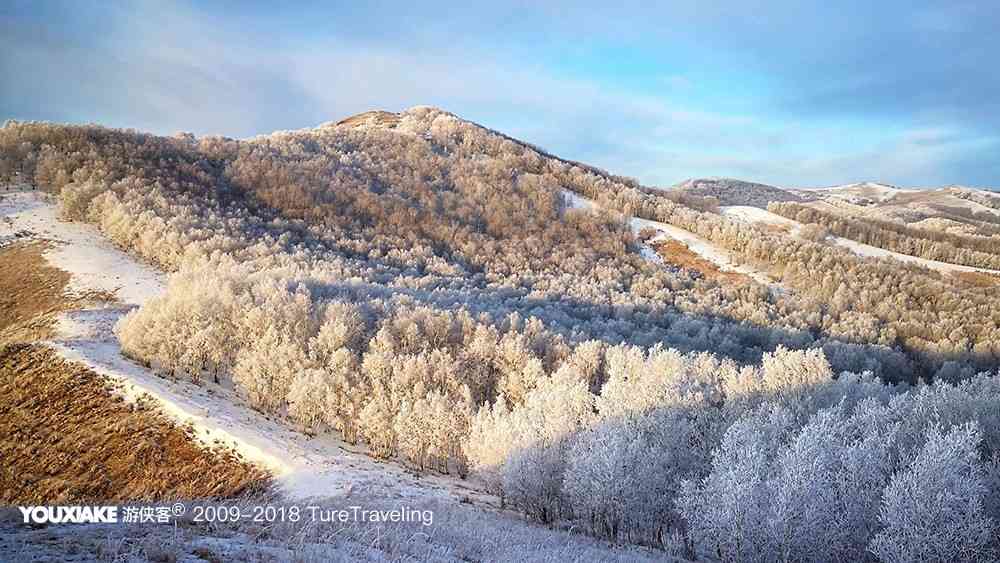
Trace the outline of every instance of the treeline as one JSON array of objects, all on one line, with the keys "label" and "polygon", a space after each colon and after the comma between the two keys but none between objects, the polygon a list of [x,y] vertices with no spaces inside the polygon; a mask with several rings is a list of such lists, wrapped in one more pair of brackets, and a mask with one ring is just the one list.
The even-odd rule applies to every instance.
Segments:
[{"label": "treeline", "polygon": [[807,224],[820,224],[835,235],[895,252],[932,260],[975,267],[1000,270],[1000,237],[988,237],[956,234],[911,227],[901,223],[870,218],[856,219],[792,202],[773,202],[768,205],[768,210],[781,216]]}]

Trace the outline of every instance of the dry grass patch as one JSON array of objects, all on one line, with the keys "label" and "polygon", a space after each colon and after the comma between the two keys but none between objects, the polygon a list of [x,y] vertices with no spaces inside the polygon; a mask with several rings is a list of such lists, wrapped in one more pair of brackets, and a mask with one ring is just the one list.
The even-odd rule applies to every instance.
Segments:
[{"label": "dry grass patch", "polygon": [[399,123],[401,119],[399,114],[380,110],[375,110],[361,113],[344,119],[335,124],[339,126],[355,126],[365,124],[369,124],[388,127],[392,127]]},{"label": "dry grass patch", "polygon": [[206,450],[187,430],[173,423],[148,404],[129,404],[115,394],[110,382],[86,367],[65,361],[50,349],[40,345],[13,344],[0,349],[0,502],[11,504],[61,504],[91,502],[123,502],[222,497],[231,497],[251,490],[268,488],[269,478],[265,472],[237,458],[230,450]]},{"label": "dry grass patch", "polygon": [[983,272],[974,272],[954,271],[951,275],[963,283],[969,286],[976,287],[992,287],[1000,285],[1000,276]]},{"label": "dry grass patch", "polygon": [[80,295],[67,295],[66,288],[71,275],[48,264],[43,254],[52,243],[41,241],[14,243],[0,249],[0,345],[13,342],[27,342],[45,339],[53,336],[52,326],[58,313],[89,306],[97,302],[114,302],[114,296],[103,292],[90,292]]},{"label": "dry grass patch", "polygon": [[757,225],[762,227],[765,231],[772,234],[785,235],[790,235],[792,230],[791,225],[785,224],[761,223]]},{"label": "dry grass patch", "polygon": [[69,308],[70,302],[63,294],[70,277],[68,273],[48,265],[42,255],[49,243],[39,242],[12,244],[0,250],[0,342],[36,340],[51,337],[51,325],[56,314]]},{"label": "dry grass patch", "polygon": [[651,243],[651,247],[667,262],[681,268],[697,271],[706,278],[726,283],[750,283],[750,278],[744,274],[733,272],[723,272],[713,263],[699,256],[682,243],[675,240],[664,240]]}]

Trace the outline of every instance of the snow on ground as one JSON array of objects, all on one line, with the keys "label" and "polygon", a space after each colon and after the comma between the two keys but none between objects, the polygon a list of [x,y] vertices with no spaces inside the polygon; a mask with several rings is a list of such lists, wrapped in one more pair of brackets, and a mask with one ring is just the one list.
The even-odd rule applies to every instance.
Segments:
[{"label": "snow on ground", "polygon": [[[670,224],[634,217],[630,217],[629,223],[632,230],[637,233],[643,229],[648,228],[655,230],[657,234],[647,242],[654,242],[670,239],[676,240],[686,245],[691,251],[714,264],[722,271],[744,274],[765,285],[772,285],[776,284],[765,273],[745,265],[737,263],[732,257],[730,252],[691,232]],[[562,190],[570,207],[578,209],[590,209],[595,207],[596,203],[575,193],[568,190]],[[650,247],[645,244],[640,244],[640,254],[646,259],[659,263],[663,262],[662,258]]]},{"label": "snow on ground", "polygon": [[395,463],[381,463],[365,455],[362,450],[343,443],[329,436],[311,437],[293,430],[286,425],[249,408],[230,389],[210,383],[197,385],[184,381],[175,381],[154,375],[144,368],[122,357],[117,341],[78,339],[57,339],[49,344],[66,359],[83,363],[115,383],[119,392],[128,400],[134,401],[145,395],[153,398],[165,414],[182,425],[190,425],[198,439],[207,445],[227,445],[246,459],[271,471],[280,490],[290,499],[331,497],[348,498],[363,491],[365,495],[397,499],[450,498],[455,501],[475,500],[476,504],[497,505],[494,498],[472,489],[471,485],[448,477],[433,475],[418,475]]},{"label": "snow on ground", "polygon": [[115,382],[124,397],[133,401],[146,394],[155,400],[163,412],[181,424],[190,424],[198,438],[207,444],[224,443],[247,459],[271,470],[280,489],[293,499],[317,496],[348,496],[360,487],[370,496],[373,492],[400,499],[430,496],[458,501],[475,500],[476,504],[497,505],[496,498],[474,490],[469,483],[443,476],[417,475],[398,464],[377,462],[362,451],[328,437],[311,438],[247,407],[231,389],[209,383],[199,386],[156,376],[143,367],[124,358],[112,329],[122,315],[165,290],[165,274],[142,264],[107,242],[94,226],[58,221],[56,203],[36,192],[0,192],[0,241],[40,239],[54,242],[54,247],[44,255],[52,265],[71,274],[70,291],[102,290],[115,293],[122,303],[112,303],[100,308],[72,311],[60,315],[55,328],[58,336],[47,344],[68,360],[81,362]]},{"label": "snow on ground", "polygon": [[[893,259],[903,262],[909,263],[946,273],[957,272],[978,272],[996,274],[1000,274],[1000,271],[986,269],[931,260],[891,251],[842,237],[830,235],[829,239],[835,244],[848,249],[860,256]],[[753,223],[788,226],[795,236],[804,225],[798,222],[770,212],[766,210],[742,206],[731,206],[720,208],[721,213],[725,216]]]},{"label": "snow on ground", "polygon": [[904,262],[910,263],[946,273],[955,272],[976,272],[1000,275],[1000,271],[936,261],[895,252],[865,244],[841,237],[833,237],[836,244],[851,250],[860,256],[882,258],[889,258]]},{"label": "snow on ground", "polygon": [[836,186],[816,188],[800,188],[800,190],[811,192],[831,197],[840,198],[852,202],[863,200],[867,200],[879,202],[886,202],[892,199],[901,192],[912,191],[889,185],[875,182],[862,182]]},{"label": "snow on ground", "polygon": [[114,294],[122,303],[140,305],[150,298],[163,292],[165,285],[165,275],[153,268],[133,260],[101,236],[97,228],[88,224],[57,221],[57,206],[44,195],[35,191],[0,192],[0,213],[3,217],[0,227],[0,246],[20,235],[53,242],[53,247],[44,254],[52,265],[73,274],[69,286],[71,291],[99,290]]},{"label": "snow on ground", "polygon": [[772,225],[788,227],[793,233],[797,233],[802,226],[799,222],[781,216],[761,208],[748,206],[725,206],[720,208],[720,211],[723,216],[749,223],[763,223]]},{"label": "snow on ground", "polygon": [[563,189],[562,192],[568,206],[574,209],[593,209],[596,205],[594,201],[579,195],[569,190]]}]

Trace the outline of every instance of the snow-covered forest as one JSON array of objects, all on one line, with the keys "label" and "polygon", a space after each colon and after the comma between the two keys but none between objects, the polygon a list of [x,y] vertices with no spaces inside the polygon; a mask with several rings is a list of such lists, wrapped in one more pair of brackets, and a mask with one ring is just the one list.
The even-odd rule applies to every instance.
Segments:
[{"label": "snow-covered forest", "polygon": [[871,219],[859,220],[835,213],[824,211],[793,202],[773,202],[768,205],[768,210],[781,216],[801,222],[821,225],[834,234],[862,243],[905,254],[933,260],[1000,271],[1000,237],[960,235],[910,227],[901,223]]},{"label": "snow-covered forest", "polygon": [[[997,555],[1000,485],[1000,292],[890,260],[860,258],[847,250],[770,231],[717,215],[711,201],[666,193],[545,152],[431,107],[237,141],[224,138],[164,137],[98,127],[9,122],[0,131],[0,182],[30,184],[57,196],[66,219],[92,223],[121,248],[173,273],[166,293],[128,314],[115,329],[126,354],[167,377],[229,382],[255,407],[310,433],[333,432],[383,458],[400,458],[419,470],[474,475],[509,505],[544,523],[570,525],[600,537],[658,547],[683,546],[684,554],[733,561],[924,560],[979,561]],[[770,274],[776,288],[754,282],[726,283],[643,258],[627,221],[631,216],[663,222],[694,233]],[[564,189],[597,202],[591,210],[569,206]]]}]

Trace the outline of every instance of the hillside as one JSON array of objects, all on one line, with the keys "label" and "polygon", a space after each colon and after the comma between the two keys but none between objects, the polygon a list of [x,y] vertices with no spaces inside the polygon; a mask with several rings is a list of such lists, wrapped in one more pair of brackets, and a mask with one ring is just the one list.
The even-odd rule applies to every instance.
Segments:
[{"label": "hillside", "polygon": [[[367,503],[425,502],[447,518],[505,530],[510,545],[496,546],[466,527],[436,532],[419,547],[412,527],[393,528],[404,555],[450,560],[525,557],[527,544],[580,561],[678,557],[813,560],[817,553],[847,561],[888,554],[888,545],[911,545],[907,497],[971,529],[991,521],[1000,426],[993,414],[1000,398],[1000,298],[993,285],[901,258],[902,252],[866,253],[823,230],[818,206],[832,199],[731,180],[697,181],[673,194],[558,157],[434,107],[417,107],[399,113],[371,112],[311,128],[244,139],[167,137],[100,127],[10,122],[0,130],[0,183],[22,185],[0,201],[6,218],[0,237],[14,244],[46,237],[54,247],[36,252],[67,274],[46,273],[79,290],[104,291],[122,302],[111,306],[46,304],[35,340],[123,386],[126,398],[148,393],[178,423],[190,423],[198,441],[224,443],[269,472],[286,501],[318,489],[334,500],[351,497]],[[926,234],[851,216],[856,223],[828,226],[901,247]],[[965,261],[991,259],[990,240],[949,239],[919,248]],[[349,529],[342,540],[308,534],[309,544],[355,551],[365,538],[363,529]],[[908,195],[866,185],[844,193],[885,204]],[[948,538],[945,543],[982,554],[994,548],[992,540]],[[717,207],[724,194],[753,208]],[[933,479],[968,467],[958,484]],[[760,207],[804,217],[775,219]],[[598,541],[535,524],[590,534]]]},{"label": "hillside", "polygon": [[875,182],[866,182],[819,188],[786,188],[729,178],[695,178],[681,182],[664,192],[683,204],[682,197],[693,201],[704,200],[715,206],[750,206],[765,209],[771,202],[788,202],[803,203],[821,210],[832,211],[856,218],[886,219],[906,223],[919,223],[921,227],[938,232],[963,235],[1000,236],[1000,194],[988,191],[958,186],[949,186],[938,188],[903,188]]},{"label": "hillside", "polygon": [[[0,560],[249,560],[264,558],[283,562],[306,553],[322,561],[345,556],[351,560],[387,561],[400,552],[422,561],[432,553],[438,562],[558,555],[596,561],[664,560],[642,551],[624,549],[532,525],[497,509],[498,500],[467,481],[440,475],[418,475],[399,464],[378,462],[365,455],[365,449],[327,436],[310,436],[248,407],[228,386],[168,379],[122,356],[113,325],[132,308],[164,293],[166,276],[107,243],[91,225],[58,221],[56,203],[37,191],[0,191],[0,295],[0,412],[0,422],[8,431],[0,442],[5,461],[0,476],[5,502],[48,504],[59,502],[127,504],[182,499],[189,515],[175,520],[179,527],[161,525],[114,528],[98,525],[24,526],[5,515],[0,522]],[[345,499],[368,508],[397,509],[400,504],[433,512],[437,526],[448,527],[449,535],[429,542],[421,539],[426,528],[419,522],[381,529],[389,548],[382,549],[365,540],[371,530],[359,522],[347,528],[306,522],[264,525],[258,531],[267,537],[248,538],[247,527],[237,522],[216,523],[207,530],[190,516],[195,505],[239,506],[246,512],[256,505],[338,507]],[[496,536],[505,538],[503,548],[491,544]],[[491,542],[483,541],[483,530],[490,530]]]},{"label": "hillside", "polygon": [[[800,222],[772,212],[749,206],[730,206],[720,209],[724,215],[752,223],[778,229],[796,237],[822,236],[825,241],[851,250],[859,256],[870,257],[890,258],[897,261],[915,264],[941,272],[953,274],[985,274],[980,279],[986,281],[992,280],[993,284],[1000,285],[1000,269],[979,268],[945,261],[932,260],[899,252],[895,252],[861,242],[851,238],[832,235],[815,229],[812,235],[802,229],[807,226]],[[819,227],[819,225],[812,223],[812,227]]]},{"label": "hillside", "polygon": [[727,206],[739,205],[744,206],[766,207],[769,202],[776,201],[805,201],[810,199],[810,194],[788,190],[768,185],[728,178],[698,178],[689,179],[675,185],[672,189],[683,193],[713,198],[718,201],[718,205]]},{"label": "hillside", "polygon": [[920,223],[922,227],[944,233],[979,236],[1000,236],[1000,208],[996,202],[1000,199],[994,192],[957,187],[914,189],[903,189],[882,184],[867,182],[836,187],[805,190],[801,192],[815,195],[815,200],[810,204],[818,209],[840,213],[852,217],[894,221],[907,224]]},{"label": "hillside", "polygon": [[[789,219],[831,231],[836,237],[835,242],[863,256],[890,258],[939,270],[993,274],[1000,273],[1000,212],[994,206],[1000,197],[988,191],[952,186],[938,189],[905,189],[872,181],[824,188],[781,188],[737,180],[712,178],[684,181],[669,192],[678,203],[685,204],[685,199],[712,203],[705,208],[730,216],[748,206],[774,211]],[[751,222],[779,232],[787,226],[769,219]]]}]

